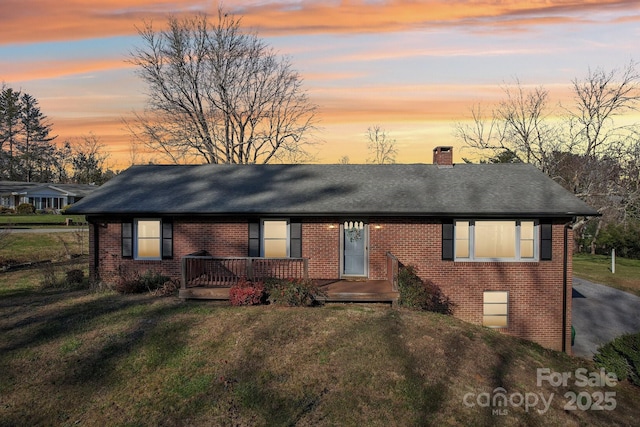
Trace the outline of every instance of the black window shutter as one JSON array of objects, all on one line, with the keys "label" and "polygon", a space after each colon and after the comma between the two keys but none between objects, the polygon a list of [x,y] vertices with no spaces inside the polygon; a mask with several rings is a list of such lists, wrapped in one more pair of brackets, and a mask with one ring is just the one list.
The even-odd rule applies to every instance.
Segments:
[{"label": "black window shutter", "polygon": [[162,259],[169,259],[173,257],[173,231],[172,222],[168,221],[162,221]]},{"label": "black window shutter", "polygon": [[302,258],[302,223],[298,222],[290,221],[290,257],[295,258]]},{"label": "black window shutter", "polygon": [[552,260],[552,224],[540,224],[540,260]]},{"label": "black window shutter", "polygon": [[442,260],[454,260],[454,223],[442,223]]},{"label": "black window shutter", "polygon": [[248,256],[253,257],[260,257],[260,225],[259,221],[250,221],[248,227],[249,227],[248,231],[249,236],[248,243]]},{"label": "black window shutter", "polygon": [[121,242],[122,258],[129,258],[133,257],[133,222],[123,222],[121,225]]}]

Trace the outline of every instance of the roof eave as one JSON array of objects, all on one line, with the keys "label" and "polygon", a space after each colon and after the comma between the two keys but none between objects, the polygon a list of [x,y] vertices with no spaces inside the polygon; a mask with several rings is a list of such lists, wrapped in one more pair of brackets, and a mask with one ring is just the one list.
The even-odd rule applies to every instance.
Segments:
[{"label": "roof eave", "polygon": [[431,212],[397,211],[392,212],[360,211],[303,212],[298,211],[266,212],[253,211],[197,212],[162,211],[118,211],[106,212],[76,211],[71,208],[66,212],[70,213],[91,216],[160,216],[183,217],[219,217],[242,216],[289,217],[395,217],[449,218],[570,218],[584,216],[602,216],[597,212],[520,212]]}]

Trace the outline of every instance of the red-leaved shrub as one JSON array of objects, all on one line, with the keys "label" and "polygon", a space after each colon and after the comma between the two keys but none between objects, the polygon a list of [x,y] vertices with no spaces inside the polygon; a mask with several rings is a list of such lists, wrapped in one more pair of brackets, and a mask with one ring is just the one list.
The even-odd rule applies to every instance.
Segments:
[{"label": "red-leaved shrub", "polygon": [[237,284],[230,288],[229,295],[231,305],[236,306],[256,305],[261,303],[264,297],[265,293],[264,283],[261,281],[252,282],[242,278]]}]

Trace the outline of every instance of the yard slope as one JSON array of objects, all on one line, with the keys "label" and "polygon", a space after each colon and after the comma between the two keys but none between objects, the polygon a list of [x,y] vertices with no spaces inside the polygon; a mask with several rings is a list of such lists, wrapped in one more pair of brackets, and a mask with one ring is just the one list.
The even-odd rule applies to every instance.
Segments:
[{"label": "yard slope", "polygon": [[[557,373],[596,370],[590,362],[571,357],[446,316],[365,305],[332,305],[315,308],[279,308],[267,306],[235,308],[210,302],[188,301],[144,295],[135,296],[58,290],[5,292],[0,299],[0,425],[315,425],[613,425],[633,425],[640,416],[640,390],[624,382],[613,387],[576,385],[573,377],[566,386],[553,387],[546,381],[538,387],[536,371],[541,367]],[[572,392],[597,399],[598,393],[613,392],[613,410],[584,410],[565,410]],[[484,406],[485,398],[502,392],[508,397],[507,406]],[[526,409],[519,396],[533,402],[533,394],[552,402],[547,411],[542,401]]]}]

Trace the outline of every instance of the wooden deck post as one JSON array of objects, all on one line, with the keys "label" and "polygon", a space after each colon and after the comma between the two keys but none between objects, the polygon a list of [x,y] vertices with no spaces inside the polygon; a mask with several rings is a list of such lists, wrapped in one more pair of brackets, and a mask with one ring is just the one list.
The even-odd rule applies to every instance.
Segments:
[{"label": "wooden deck post", "polygon": [[247,280],[252,281],[253,281],[254,275],[254,262],[255,258],[251,257],[247,259],[246,271],[247,279]]},{"label": "wooden deck post", "polygon": [[399,260],[391,252],[387,252],[387,280],[391,283],[393,292],[398,292],[398,284],[399,264]]},{"label": "wooden deck post", "polygon": [[187,278],[187,260],[189,260],[185,257],[183,257],[181,261],[181,289],[182,289],[186,290]]}]

